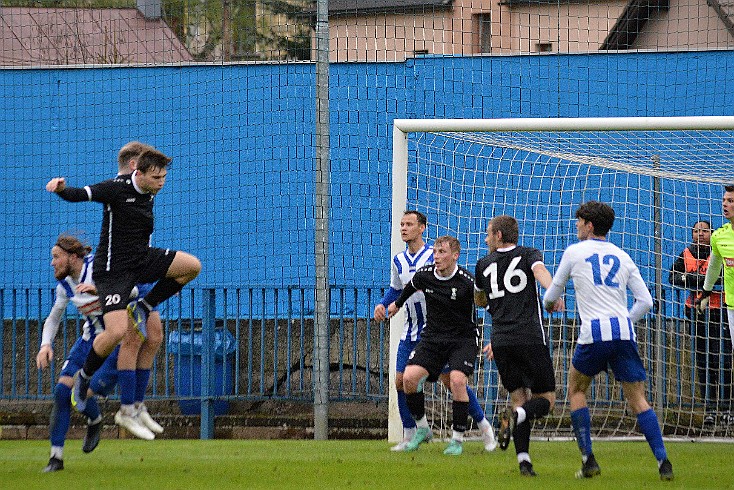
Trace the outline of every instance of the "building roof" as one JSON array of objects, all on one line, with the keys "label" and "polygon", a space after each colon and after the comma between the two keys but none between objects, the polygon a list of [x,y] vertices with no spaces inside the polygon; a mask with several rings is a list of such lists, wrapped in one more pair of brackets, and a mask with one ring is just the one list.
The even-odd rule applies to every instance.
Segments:
[{"label": "building roof", "polygon": [[642,31],[647,22],[661,12],[669,10],[670,7],[669,0],[630,0],[624,10],[607,36],[599,50],[626,50],[631,48],[637,37]]},{"label": "building roof", "polygon": [[[380,12],[403,12],[427,9],[444,9],[451,8],[453,0],[404,0],[400,1],[392,0],[329,0],[329,12],[331,15],[340,14],[366,14]],[[304,12],[309,15],[315,15],[315,8]]]},{"label": "building roof", "polygon": [[161,19],[147,19],[136,9],[31,8],[27,7],[1,7],[0,12],[0,65],[23,66],[83,64],[154,64],[193,61],[192,57],[165,22]]}]

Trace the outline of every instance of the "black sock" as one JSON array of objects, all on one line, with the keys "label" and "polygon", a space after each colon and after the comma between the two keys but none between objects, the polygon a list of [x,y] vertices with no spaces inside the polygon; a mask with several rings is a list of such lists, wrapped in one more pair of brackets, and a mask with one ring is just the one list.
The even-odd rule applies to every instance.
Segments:
[{"label": "black sock", "polygon": [[80,375],[88,379],[92,377],[97,370],[101,367],[105,360],[108,356],[100,357],[96,352],[93,347],[89,353],[85,361]]},{"label": "black sock", "polygon": [[531,431],[531,424],[528,419],[521,423],[517,424],[513,432],[514,446],[515,444],[516,454],[524,453],[529,453],[529,446]]},{"label": "black sock", "polygon": [[184,286],[171,278],[164,278],[157,282],[144,299],[145,303],[152,308],[154,308],[167,299],[181,291]]},{"label": "black sock", "polygon": [[406,400],[411,414],[416,421],[417,421],[423,418],[425,414],[425,397],[423,391],[409,394],[406,393]]},{"label": "black sock", "polygon": [[462,433],[466,431],[468,414],[468,409],[469,401],[458,401],[454,400],[452,403],[453,421],[453,430],[457,432],[462,432]]},{"label": "black sock", "polygon": [[526,421],[531,421],[537,418],[540,418],[546,415],[550,412],[550,403],[547,399],[542,397],[538,397],[527,401],[522,407],[526,413]]}]

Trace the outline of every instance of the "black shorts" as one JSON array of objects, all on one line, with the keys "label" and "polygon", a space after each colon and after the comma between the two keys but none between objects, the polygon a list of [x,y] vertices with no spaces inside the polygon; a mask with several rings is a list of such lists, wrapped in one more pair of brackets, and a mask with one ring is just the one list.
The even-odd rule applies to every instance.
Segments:
[{"label": "black shorts", "polygon": [[434,341],[421,339],[409,357],[407,364],[421,366],[429,372],[428,382],[435,382],[448,364],[449,369],[461,371],[469,377],[473,375],[478,353],[478,341],[474,338],[467,338],[448,341]]},{"label": "black shorts", "polygon": [[555,375],[548,347],[542,344],[532,344],[530,345],[492,346],[494,358],[503,385],[510,393],[520,388],[529,388],[533,394],[537,394],[556,391]]},{"label": "black shorts", "polygon": [[130,294],[134,286],[139,283],[152,283],[165,278],[169,268],[176,254],[174,250],[151,247],[143,260],[142,265],[134,269],[126,269],[109,271],[93,269],[93,280],[97,289],[101,304],[103,313],[127,308]]}]

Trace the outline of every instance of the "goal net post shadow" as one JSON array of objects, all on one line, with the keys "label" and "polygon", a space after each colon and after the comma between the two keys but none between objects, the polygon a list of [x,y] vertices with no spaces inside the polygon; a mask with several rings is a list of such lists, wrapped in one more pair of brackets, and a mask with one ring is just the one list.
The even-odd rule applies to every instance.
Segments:
[{"label": "goal net post shadow", "polygon": [[[639,349],[648,374],[647,392],[667,435],[702,438],[734,436],[734,429],[718,424],[708,429],[702,426],[703,413],[713,402],[723,405],[730,393],[724,385],[728,359],[719,358],[720,382],[701,380],[696,371],[695,330],[683,313],[687,291],[670,285],[668,275],[672,262],[691,241],[691,227],[698,219],[708,219],[715,229],[723,224],[721,205],[723,185],[734,184],[734,116],[665,117],[454,119],[394,119],[393,143],[391,253],[396,254],[406,249],[400,234],[400,218],[408,208],[423,212],[429,218],[425,240],[430,243],[443,234],[457,236],[462,247],[459,263],[473,272],[478,259],[488,253],[484,240],[488,220],[501,213],[517,217],[520,227],[519,244],[540,249],[546,265],[553,274],[565,247],[576,241],[574,211],[583,201],[596,200],[607,202],[615,209],[616,220],[608,239],[632,255],[655,299],[655,309],[636,325]],[[534,424],[534,435],[545,437],[572,437],[566,389],[567,375],[579,326],[570,282],[566,290],[566,312],[543,317],[556,372],[557,401],[552,414]],[[597,376],[589,393],[595,436],[636,437],[635,420],[611,374]],[[493,364],[479,357],[471,384],[490,421],[496,426],[498,415],[509,403]],[[401,312],[390,321],[390,391],[388,440],[399,441],[403,435],[394,384],[396,352],[405,319]],[[426,393],[427,414],[438,436],[450,436],[450,396],[437,385]],[[491,317],[480,309],[479,320],[483,346],[491,334]],[[724,347],[724,339],[712,338],[705,341]]]}]

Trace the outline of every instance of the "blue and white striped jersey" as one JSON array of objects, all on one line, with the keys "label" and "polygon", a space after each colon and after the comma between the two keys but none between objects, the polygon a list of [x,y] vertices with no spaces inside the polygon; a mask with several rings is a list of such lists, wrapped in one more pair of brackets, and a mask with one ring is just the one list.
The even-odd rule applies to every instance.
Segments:
[{"label": "blue and white striped jersey", "polygon": [[[566,248],[552,282],[544,298],[546,304],[553,302],[560,296],[569,278],[573,280],[578,311],[581,321],[580,333],[577,340],[579,344],[590,344],[595,342],[615,340],[626,340],[637,341],[633,323],[642,318],[652,306],[652,297],[640,274],[639,270],[628,254],[615,245],[605,240],[587,239]],[[635,303],[628,312],[627,288],[633,293]]]},{"label": "blue and white striped jersey", "polygon": [[51,311],[44,324],[41,345],[51,344],[57,332],[64,313],[69,302],[71,302],[85,318],[82,336],[84,340],[90,340],[93,328],[95,334],[101,332],[104,327],[102,319],[102,313],[101,304],[98,296],[93,294],[76,292],[76,287],[80,284],[94,285],[92,277],[94,255],[89,253],[84,259],[79,281],[69,276],[59,281],[56,288],[56,299]]},{"label": "blue and white striped jersey", "polygon": [[[433,264],[433,247],[425,244],[416,254],[410,254],[408,249],[394,256],[391,265],[391,276],[390,287],[400,292],[411,280],[418,269],[426,265]],[[420,337],[420,333],[426,323],[426,303],[424,293],[419,290],[409,298],[405,304],[406,319],[403,331],[401,335],[401,340],[408,340],[417,341]]]}]

